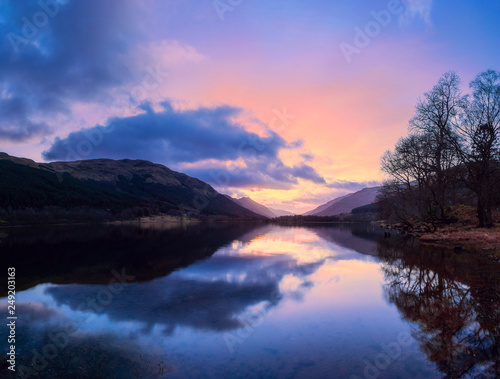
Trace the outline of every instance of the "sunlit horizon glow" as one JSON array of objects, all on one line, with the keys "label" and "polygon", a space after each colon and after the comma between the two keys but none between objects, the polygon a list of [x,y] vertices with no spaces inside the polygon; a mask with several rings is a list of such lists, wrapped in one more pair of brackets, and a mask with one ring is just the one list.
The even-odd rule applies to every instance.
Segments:
[{"label": "sunlit horizon glow", "polygon": [[[118,118],[124,127],[107,135],[87,154],[79,154],[80,159],[105,158],[147,159],[208,182],[221,192],[237,197],[247,196],[267,206],[302,213],[339,196],[378,184],[384,178],[379,169],[380,156],[406,133],[417,98],[430,89],[444,72],[454,70],[462,77],[464,91],[476,74],[487,69],[499,69],[497,47],[499,3],[491,0],[476,4],[463,0],[455,1],[403,0],[363,2],[315,0],[307,3],[296,0],[277,5],[264,0],[244,1],[221,15],[211,2],[151,0],[143,3],[130,0],[89,1],[84,3],[69,2],[28,40],[13,48],[8,33],[22,34],[23,16],[29,19],[40,10],[37,4],[8,1],[1,5],[0,82],[0,151],[37,160],[64,160],[68,155],[64,148],[70,133],[75,133],[73,150],[85,135],[82,130],[113,124]],[[346,59],[341,47],[342,42],[353,45],[358,29],[366,30],[381,14],[388,16],[360,50]],[[254,136],[261,136],[266,143],[258,140],[254,157],[248,151]],[[228,174],[223,182],[214,179],[222,170]],[[184,146],[187,139],[185,154],[174,152],[175,146]],[[132,126],[132,119],[142,115],[139,125]],[[471,20],[474,27],[464,25],[464,19]]]}]

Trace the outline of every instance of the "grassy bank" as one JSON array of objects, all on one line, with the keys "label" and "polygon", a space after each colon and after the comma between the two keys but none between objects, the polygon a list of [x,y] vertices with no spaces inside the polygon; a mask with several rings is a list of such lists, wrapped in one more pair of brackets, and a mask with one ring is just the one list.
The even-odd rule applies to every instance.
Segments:
[{"label": "grassy bank", "polygon": [[496,260],[500,260],[500,227],[490,229],[478,228],[468,230],[466,229],[443,228],[433,233],[428,233],[424,234],[419,238],[422,243],[435,245],[446,246],[454,249],[459,253],[462,249],[468,251],[480,253],[488,256]]},{"label": "grassy bank", "polygon": [[429,230],[429,225],[417,224],[410,228],[399,225],[393,225],[390,227],[415,235],[424,244],[439,246],[444,246],[459,252],[464,250],[481,254],[489,257],[495,260],[500,260],[500,212],[494,212],[495,228],[477,228],[478,222],[476,215],[476,211],[473,207],[463,206],[459,206],[453,211],[457,221],[447,225],[437,225],[434,231]]}]

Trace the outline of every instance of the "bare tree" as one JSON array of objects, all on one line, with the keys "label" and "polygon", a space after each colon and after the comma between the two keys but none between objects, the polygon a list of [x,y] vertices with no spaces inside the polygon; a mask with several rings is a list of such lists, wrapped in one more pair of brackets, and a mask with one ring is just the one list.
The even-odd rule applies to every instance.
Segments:
[{"label": "bare tree", "polygon": [[449,136],[453,134],[453,127],[463,108],[465,101],[460,89],[461,80],[455,72],[450,71],[443,75],[431,91],[425,93],[423,99],[419,99],[416,108],[416,114],[410,121],[410,131],[419,134],[425,134],[428,142],[433,146],[428,168],[435,177],[431,188],[434,202],[437,207],[441,221],[447,222],[446,210],[452,179],[449,175],[451,168],[457,165],[457,155],[453,145],[449,140]]},{"label": "bare tree", "polygon": [[465,182],[468,188],[477,195],[477,214],[480,227],[493,227],[492,208],[497,201],[500,173],[500,73],[490,69],[480,74],[471,82],[470,87],[473,91],[472,96],[468,96],[462,107],[463,111],[460,118],[455,126],[456,133],[451,139],[454,143],[461,158],[462,163],[466,170]]},{"label": "bare tree", "polygon": [[390,213],[402,223],[411,224],[410,220],[430,222],[435,228],[435,222],[442,217],[437,196],[439,187],[435,168],[436,164],[435,160],[436,140],[430,133],[422,133],[417,135],[411,135],[398,141],[393,152],[387,151],[382,158],[382,169],[391,179],[384,183],[379,200]]},{"label": "bare tree", "polygon": [[419,221],[430,221],[434,227],[436,221],[447,223],[454,218],[451,205],[457,204],[457,197],[472,193],[477,205],[477,216],[481,227],[493,227],[492,208],[500,203],[500,72],[489,70],[480,74],[470,83],[471,95],[463,96],[460,89],[460,79],[456,73],[450,72],[443,75],[435,86],[418,101],[415,116],[410,120],[409,137],[399,140],[393,152],[386,152],[382,159],[382,169],[389,177],[379,199],[391,214],[397,214],[399,219],[408,220],[415,218]]}]

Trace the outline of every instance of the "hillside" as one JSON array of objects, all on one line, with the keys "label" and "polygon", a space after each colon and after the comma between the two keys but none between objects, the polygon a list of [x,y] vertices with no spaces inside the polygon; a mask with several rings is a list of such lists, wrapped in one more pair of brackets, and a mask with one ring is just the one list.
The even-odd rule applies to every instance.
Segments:
[{"label": "hillside", "polygon": [[248,197],[238,198],[240,199],[229,197],[228,197],[238,204],[260,215],[264,216],[268,218],[273,218],[285,216],[293,216],[294,214],[290,212],[283,210],[276,209],[268,207],[256,202]]},{"label": "hillside", "polygon": [[305,216],[315,215],[316,214],[325,210],[334,204],[335,204],[340,201],[344,198],[350,195],[351,194],[349,194],[334,199],[314,209],[303,214]]},{"label": "hillside", "polygon": [[269,209],[277,216],[275,217],[290,216],[296,215],[293,213],[288,211],[276,209],[274,208],[269,208],[271,207],[267,208]]},{"label": "hillside", "polygon": [[346,213],[349,213],[355,208],[361,207],[375,202],[378,191],[380,187],[373,187],[369,188],[365,188],[357,192],[340,197],[333,200],[305,214],[305,215],[318,216],[333,216]]},{"label": "hillside", "polygon": [[232,200],[241,206],[253,212],[268,218],[272,218],[277,217],[276,214],[269,209],[263,205],[256,202],[250,198],[248,197],[242,197],[244,198],[235,199],[237,198],[232,198]]},{"label": "hillside", "polygon": [[12,157],[3,153],[0,157],[0,218],[35,218],[55,216],[72,219],[90,218],[95,219],[127,219],[148,215],[164,214],[177,215],[187,214],[193,217],[207,217],[220,216],[231,219],[263,219],[262,217],[237,204],[220,194],[205,182],[171,170],[164,166],[141,160],[116,160],[103,159],[71,162],[37,163],[27,159]]}]

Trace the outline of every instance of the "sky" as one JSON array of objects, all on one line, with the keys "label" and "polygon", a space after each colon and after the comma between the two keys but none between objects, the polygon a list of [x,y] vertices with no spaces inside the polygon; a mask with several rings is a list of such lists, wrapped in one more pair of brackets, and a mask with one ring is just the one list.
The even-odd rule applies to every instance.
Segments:
[{"label": "sky", "polygon": [[237,197],[247,196],[270,207],[303,213],[338,196],[381,183],[380,156],[406,134],[418,98],[433,87],[443,73],[454,69],[462,78],[464,92],[475,75],[487,69],[499,70],[500,2],[492,0],[477,2],[462,0],[275,0],[0,0],[0,151],[38,161],[75,160],[100,158],[149,160],[206,181],[221,192]]}]

